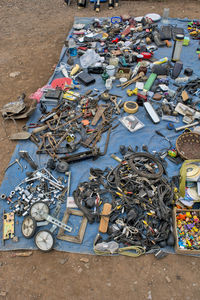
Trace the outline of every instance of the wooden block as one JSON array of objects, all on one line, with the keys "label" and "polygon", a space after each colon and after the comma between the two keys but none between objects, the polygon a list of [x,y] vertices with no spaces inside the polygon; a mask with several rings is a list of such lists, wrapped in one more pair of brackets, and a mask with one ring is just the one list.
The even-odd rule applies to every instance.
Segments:
[{"label": "wooden block", "polygon": [[189,97],[186,91],[184,90],[181,95],[183,100],[183,101],[187,101],[189,98]]},{"label": "wooden block", "polygon": [[[102,213],[100,213],[104,216],[101,216],[101,218],[99,228],[99,232],[104,233],[108,232],[107,231],[109,220],[109,215],[111,211],[112,205],[109,203],[105,203],[103,207]],[[108,217],[106,216],[103,215],[108,215]]]},{"label": "wooden block", "polygon": [[98,108],[98,109],[92,121],[91,125],[95,126],[101,117],[104,112],[106,108],[107,107],[104,107],[100,105]]}]

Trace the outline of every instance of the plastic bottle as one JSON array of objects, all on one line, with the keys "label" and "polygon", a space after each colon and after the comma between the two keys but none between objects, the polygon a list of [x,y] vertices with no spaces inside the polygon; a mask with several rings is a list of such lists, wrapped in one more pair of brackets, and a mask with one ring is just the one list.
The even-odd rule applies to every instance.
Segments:
[{"label": "plastic bottle", "polygon": [[164,8],[163,12],[162,23],[167,24],[168,24],[169,20],[168,22],[169,14],[169,8]]},{"label": "plastic bottle", "polygon": [[183,43],[184,37],[185,36],[181,34],[177,34],[176,37],[172,53],[172,58],[171,60],[175,62],[180,60],[180,57]]},{"label": "plastic bottle", "polygon": [[69,38],[69,44],[68,42],[69,46],[69,50],[70,56],[74,56],[73,57],[77,56],[77,52],[76,43],[73,37],[72,36],[71,34]]}]

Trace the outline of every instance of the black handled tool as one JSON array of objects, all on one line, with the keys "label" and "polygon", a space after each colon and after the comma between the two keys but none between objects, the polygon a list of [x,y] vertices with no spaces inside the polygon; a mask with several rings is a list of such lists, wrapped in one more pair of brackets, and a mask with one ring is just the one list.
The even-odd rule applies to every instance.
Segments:
[{"label": "black handled tool", "polygon": [[20,157],[24,158],[34,170],[38,169],[38,166],[33,160],[27,151],[22,150],[20,151],[19,152]]}]

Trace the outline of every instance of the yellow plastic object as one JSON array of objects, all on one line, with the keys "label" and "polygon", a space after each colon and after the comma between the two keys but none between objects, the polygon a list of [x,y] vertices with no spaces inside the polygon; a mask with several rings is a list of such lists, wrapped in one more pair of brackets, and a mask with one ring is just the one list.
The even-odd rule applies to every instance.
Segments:
[{"label": "yellow plastic object", "polygon": [[72,69],[70,73],[70,76],[74,76],[80,69],[80,67],[77,63]]},{"label": "yellow plastic object", "polygon": [[3,241],[7,239],[15,237],[14,236],[14,213],[12,212],[10,213],[3,213]]},{"label": "yellow plastic object", "polygon": [[133,114],[137,112],[138,110],[138,104],[136,102],[128,101],[124,103],[124,107],[123,107],[125,112]]},{"label": "yellow plastic object", "polygon": [[107,37],[110,36],[106,33],[104,31],[102,35],[103,39],[109,38]]},{"label": "yellow plastic object", "polygon": [[189,33],[191,35],[197,35],[199,32],[199,30],[195,30]]},{"label": "yellow plastic object", "polygon": [[183,41],[183,46],[188,46],[190,42],[190,41],[189,37],[185,37]]},{"label": "yellow plastic object", "polygon": [[69,91],[64,92],[63,95],[63,99],[66,99],[71,101],[75,101],[80,95],[79,93],[75,92],[69,90]]},{"label": "yellow plastic object", "polygon": [[161,59],[152,63],[155,65],[157,65],[165,63],[168,61],[168,57],[165,57]]},{"label": "yellow plastic object", "polygon": [[180,174],[181,178],[179,188],[181,198],[182,197],[186,196],[185,195],[185,188],[186,182],[187,168],[189,164],[196,163],[200,163],[200,159],[195,159],[197,160],[185,160],[181,167],[180,172]]},{"label": "yellow plastic object", "polygon": [[75,138],[76,137],[72,134],[68,135],[66,139],[68,143],[74,142]]},{"label": "yellow plastic object", "polygon": [[126,91],[128,96],[137,95],[138,91],[138,88],[136,88],[133,90],[129,89]]}]

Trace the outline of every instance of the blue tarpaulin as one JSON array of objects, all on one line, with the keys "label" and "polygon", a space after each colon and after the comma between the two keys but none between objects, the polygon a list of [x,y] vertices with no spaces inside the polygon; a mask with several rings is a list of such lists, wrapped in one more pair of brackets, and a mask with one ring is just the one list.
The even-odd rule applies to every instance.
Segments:
[{"label": "blue tarpaulin", "polygon": [[[130,145],[134,148],[137,144],[142,151],[142,144],[148,145],[149,151],[159,151],[164,148],[168,147],[168,143],[160,136],[154,135],[154,131],[158,130],[170,138],[174,146],[177,136],[175,131],[170,131],[166,129],[167,122],[162,120],[158,125],[153,124],[147,115],[143,107],[140,107],[136,115],[138,119],[144,123],[145,127],[133,133],[129,132],[121,123],[116,129],[111,132],[110,139],[106,156],[101,157],[93,161],[92,159],[74,163],[69,166],[72,174],[70,195],[80,182],[88,180],[89,172],[90,168],[99,168],[103,169],[110,166],[116,166],[118,163],[110,157],[113,153],[120,156],[119,151],[120,145]],[[87,224],[85,236],[82,244],[76,244],[56,239],[55,250],[79,253],[93,253],[93,242],[98,230],[99,224]],[[26,176],[26,171],[32,171],[25,161],[21,160],[21,164],[28,167],[22,171],[16,163],[6,171],[5,176],[0,189],[0,194],[5,193],[7,196]],[[26,239],[22,236],[21,229],[21,225],[23,218],[15,216],[15,235],[19,238],[19,242],[14,242],[10,239],[5,241],[5,245],[0,242],[0,250],[31,249],[35,249],[34,239]],[[199,42],[191,39],[189,47],[183,47],[181,58],[184,64],[184,68],[188,67],[192,68],[194,72],[192,78],[199,76],[199,61],[196,52]],[[45,165],[48,159],[47,155],[36,155],[37,146],[29,141],[23,141],[18,143],[11,159],[12,163],[18,156],[19,150],[27,150],[41,168]],[[102,91],[106,90],[100,75],[94,75],[96,83],[88,88],[82,85],[81,92],[82,93],[89,89],[97,88]],[[157,50],[154,55],[156,59],[167,57],[171,58],[172,48],[163,47]],[[68,223],[74,228],[72,234],[76,235],[81,221],[79,217],[71,216]],[[167,168],[168,176],[178,175],[180,167],[167,160],[168,165]],[[115,82],[110,93],[122,95],[122,101],[129,100],[125,90],[116,87]],[[186,29],[187,25],[186,20],[170,19],[170,23]],[[3,210],[9,213],[9,206],[3,199],[0,203],[1,221],[1,228],[2,226],[2,218]],[[28,123],[36,123],[41,114],[38,108],[30,118]],[[67,59],[65,52],[65,45],[61,52],[60,59],[57,66],[62,62],[66,63]],[[76,18],[75,23],[90,23],[92,19],[88,18]],[[104,134],[98,145],[103,152],[104,146],[107,134]],[[53,79],[63,76],[58,72],[53,74],[49,81],[50,84]],[[61,220],[67,206],[63,203],[60,218]],[[180,121],[174,126],[182,126],[181,116]],[[170,89],[176,89],[170,81]],[[0,230],[0,237],[2,241],[2,228]],[[81,148],[77,151],[83,151],[85,148]],[[167,249],[172,253],[174,249]],[[54,172],[55,177],[60,175]],[[185,29],[186,36],[188,34]],[[134,88],[133,84],[130,88]]]}]

